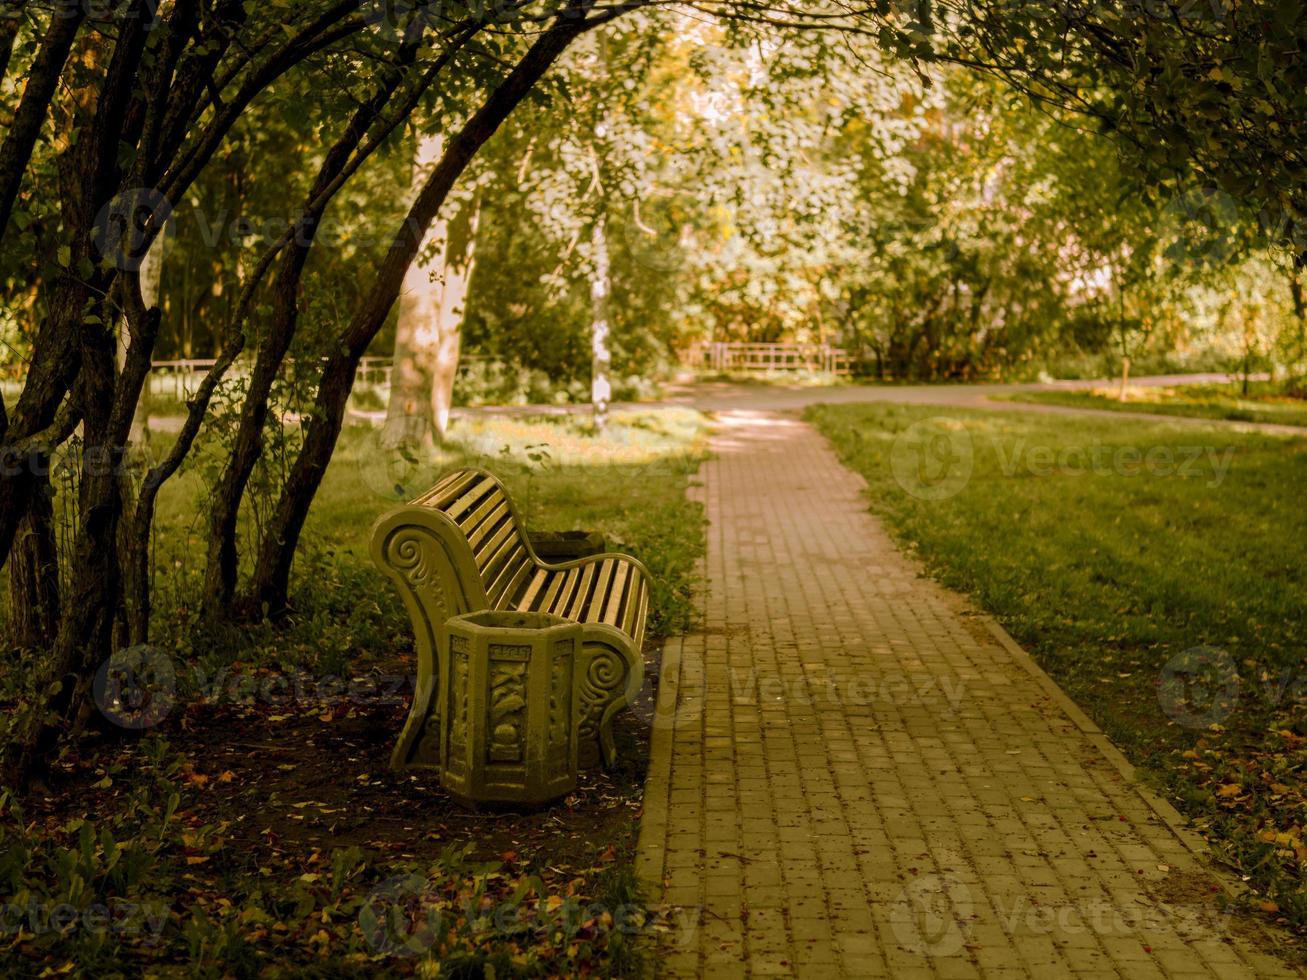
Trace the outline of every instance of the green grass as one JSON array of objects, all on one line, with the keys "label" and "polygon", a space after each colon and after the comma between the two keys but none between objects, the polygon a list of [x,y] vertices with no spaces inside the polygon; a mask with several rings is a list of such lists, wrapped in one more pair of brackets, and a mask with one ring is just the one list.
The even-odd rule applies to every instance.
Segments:
[{"label": "green grass", "polygon": [[1008,400],[1128,412],[1163,414],[1193,417],[1307,426],[1307,398],[1286,395],[1281,384],[1274,382],[1250,382],[1248,395],[1244,395],[1240,383],[1186,385],[1170,387],[1152,386],[1133,386],[1128,389],[1126,402],[1121,401],[1116,387],[1097,388],[1085,391],[1052,391],[1024,392],[1006,396]]},{"label": "green grass", "polygon": [[[944,584],[970,594],[978,605],[997,617],[1160,789],[1200,824],[1222,858],[1246,875],[1263,900],[1296,928],[1307,928],[1307,851],[1301,830],[1307,821],[1307,560],[1307,514],[1300,497],[1307,480],[1307,441],[1141,421],[1124,426],[1110,420],[952,409],[943,420],[937,407],[817,406],[808,415],[833,441],[843,460],[868,480],[872,507]],[[1188,665],[1199,670],[1200,681],[1189,701],[1171,679]]]},{"label": "green grass", "polygon": [[[406,622],[399,601],[368,556],[369,527],[382,512],[419,494],[448,469],[466,465],[484,466],[506,481],[530,530],[590,530],[602,532],[610,549],[631,553],[647,565],[653,577],[649,629],[656,636],[683,631],[690,622],[696,562],[704,550],[702,506],[686,499],[685,490],[706,450],[707,419],[691,409],[615,412],[604,435],[595,435],[585,415],[472,418],[455,424],[444,447],[418,458],[380,448],[377,429],[355,425],[345,430],[310,512],[292,581],[293,600],[309,631],[335,633],[352,655],[369,658],[378,646],[394,649],[388,636],[396,621]],[[156,525],[156,580],[159,586],[160,628],[184,642],[191,620],[190,598],[198,594],[205,544],[205,487],[225,458],[222,446],[210,445],[163,490]],[[243,518],[244,557],[249,558],[260,512],[269,503],[251,494],[257,506],[247,508]],[[155,453],[163,451],[165,441],[156,435]]]}]

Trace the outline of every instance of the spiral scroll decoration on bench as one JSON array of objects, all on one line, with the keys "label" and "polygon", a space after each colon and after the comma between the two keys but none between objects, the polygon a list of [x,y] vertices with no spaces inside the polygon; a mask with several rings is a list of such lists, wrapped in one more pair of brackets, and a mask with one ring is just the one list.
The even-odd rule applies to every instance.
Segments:
[{"label": "spiral scroll decoration on bench", "polygon": [[[424,528],[408,526],[399,528],[386,538],[382,551],[385,561],[402,575],[426,618],[434,638],[439,627],[447,617],[447,605],[444,598],[439,571],[440,563],[446,560],[441,543],[432,532]],[[431,702],[411,757],[414,762],[430,765],[439,763],[441,728],[440,715],[441,699],[438,694]],[[434,662],[430,665],[433,676],[439,677],[439,665]]]},{"label": "spiral scroll decoration on bench", "polygon": [[591,658],[580,686],[579,750],[583,766],[596,764],[599,760],[610,761],[613,755],[613,747],[606,743],[610,741],[608,719],[626,703],[626,698],[613,693],[624,688],[629,674],[629,664],[611,647],[592,644],[585,645],[586,655]]}]

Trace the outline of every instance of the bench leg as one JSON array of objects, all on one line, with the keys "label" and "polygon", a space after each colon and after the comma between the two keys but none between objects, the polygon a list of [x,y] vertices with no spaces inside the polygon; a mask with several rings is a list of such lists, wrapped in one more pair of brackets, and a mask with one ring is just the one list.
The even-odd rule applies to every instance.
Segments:
[{"label": "bench leg", "polygon": [[583,674],[579,692],[578,742],[579,764],[582,768],[591,768],[597,765],[612,766],[617,758],[612,735],[612,719],[634,699],[639,692],[643,677],[643,661],[623,634],[608,627],[586,626],[582,650]]},{"label": "bench leg", "polygon": [[438,685],[435,677],[420,678],[402,731],[391,757],[392,768],[400,769],[415,768],[438,768],[440,763],[440,727]]}]

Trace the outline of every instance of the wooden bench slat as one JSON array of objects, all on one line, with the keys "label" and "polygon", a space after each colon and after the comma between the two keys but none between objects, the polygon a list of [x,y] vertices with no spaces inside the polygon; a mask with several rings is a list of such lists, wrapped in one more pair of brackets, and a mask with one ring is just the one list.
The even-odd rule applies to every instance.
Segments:
[{"label": "wooden bench slat", "polygon": [[572,599],[561,614],[566,618],[578,621],[582,620],[581,612],[586,606],[590,597],[596,577],[596,565],[588,564],[583,569],[580,581]]},{"label": "wooden bench slat", "polygon": [[492,607],[498,607],[500,599],[511,583],[529,564],[529,560],[526,549],[519,534],[514,533],[504,543],[483,572],[483,579],[486,583],[487,594]]},{"label": "wooden bench slat", "polygon": [[495,509],[480,525],[476,526],[474,533],[469,538],[469,545],[473,552],[478,568],[483,568],[496,549],[502,544],[504,537],[515,531],[514,523],[508,515],[507,507],[502,510]]},{"label": "wooden bench slat", "polygon": [[[474,552],[479,551],[482,540],[509,517],[508,501],[498,494],[493,494],[458,524],[468,539],[468,543]],[[511,519],[506,522],[512,524]]]},{"label": "wooden bench slat", "polygon": [[614,574],[612,586],[600,616],[599,621],[616,627],[620,621],[619,616],[622,605],[626,600],[629,584],[630,566],[624,562],[618,565]]},{"label": "wooden bench slat", "polygon": [[580,611],[580,618],[586,622],[597,622],[601,621],[602,610],[608,596],[616,565],[616,560],[608,559],[601,563],[590,598]]},{"label": "wooden bench slat", "polygon": [[507,563],[489,593],[492,608],[513,608],[513,598],[534,569],[524,547],[520,551],[520,556]]},{"label": "wooden bench slat", "polygon": [[642,643],[648,596],[648,586],[642,575],[636,591],[628,605],[623,617],[621,629],[630,636],[638,647]]},{"label": "wooden bench slat", "polygon": [[411,503],[417,506],[426,506],[439,509],[442,498],[452,494],[456,495],[462,492],[462,489],[471,484],[476,478],[476,474],[465,471],[455,471],[440,480],[431,488]]},{"label": "wooden bench slat", "polygon": [[426,499],[427,505],[443,509],[460,498],[473,486],[478,482],[478,475],[473,473],[456,474],[457,479],[452,479],[443,485],[439,485]]},{"label": "wooden bench slat", "polygon": [[521,596],[505,603],[498,584],[505,581],[503,571],[493,587],[502,604],[524,611],[542,611],[583,622],[605,623],[628,633],[644,610],[646,589],[642,574],[622,558],[605,558],[596,565],[582,569],[574,568],[556,571],[536,569],[532,575],[530,568],[517,572],[517,588],[521,589]]},{"label": "wooden bench slat", "polygon": [[521,597],[511,604],[516,608],[520,610],[531,610],[533,602],[549,578],[549,573],[544,569],[537,569],[528,583]]},{"label": "wooden bench slat", "polygon": [[566,609],[571,604],[584,576],[584,569],[574,568],[569,570],[563,578],[562,587],[555,596],[553,601],[547,611],[556,615],[565,616]]},{"label": "wooden bench slat", "polygon": [[557,596],[567,580],[567,574],[549,573],[549,581],[547,589],[538,602],[532,606],[530,611],[542,611],[549,612],[553,610]]},{"label": "wooden bench slat", "polygon": [[502,523],[474,549],[474,558],[478,568],[482,575],[483,581],[497,570],[497,559],[502,559],[506,551],[516,539],[520,541],[515,525],[510,519]]},{"label": "wooden bench slat", "polygon": [[472,487],[451,503],[441,508],[445,514],[457,523],[461,523],[460,516],[472,508],[489,493],[498,488],[495,479],[488,477],[476,483]]}]

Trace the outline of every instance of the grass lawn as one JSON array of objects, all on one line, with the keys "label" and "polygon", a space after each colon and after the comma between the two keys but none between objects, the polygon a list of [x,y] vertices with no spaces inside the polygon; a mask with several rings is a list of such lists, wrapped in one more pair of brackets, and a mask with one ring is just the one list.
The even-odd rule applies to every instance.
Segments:
[{"label": "grass lawn", "polygon": [[1307,929],[1307,579],[1307,511],[1300,496],[1307,483],[1307,438],[1273,437],[1147,422],[995,412],[899,406],[816,406],[808,415],[833,441],[844,461],[868,479],[872,507],[943,583],[966,593],[1003,624],[1151,780],[1204,830],[1220,858],[1248,878],[1265,910],[1300,930]]},{"label": "grass lawn", "polygon": [[1023,392],[1005,396],[1008,400],[1120,411],[1307,426],[1307,399],[1285,395],[1281,383],[1250,382],[1248,395],[1244,395],[1240,383],[1179,385],[1171,387],[1135,385],[1127,390],[1127,401],[1120,401],[1118,387],[1108,387],[1077,391],[1049,391]]},{"label": "grass lawn", "polygon": [[[630,975],[637,970],[636,932],[659,927],[659,911],[644,909],[635,894],[632,860],[647,754],[647,730],[638,713],[624,712],[615,728],[620,760],[614,770],[585,772],[576,793],[543,810],[468,812],[453,804],[430,772],[392,773],[387,760],[407,709],[413,669],[411,628],[398,597],[367,559],[368,528],[381,511],[427,487],[441,470],[472,462],[506,477],[533,528],[600,530],[610,546],[641,557],[654,575],[650,628],[655,636],[684,628],[692,611],[690,593],[704,540],[702,509],[684,494],[704,450],[705,419],[688,409],[617,414],[603,438],[588,431],[584,418],[468,420],[458,424],[439,459],[415,463],[381,451],[371,428],[347,429],[313,508],[295,575],[295,614],[285,626],[200,632],[187,606],[202,573],[204,476],[222,451],[214,447],[165,491],[156,546],[159,601],[153,640],[176,672],[176,697],[160,724],[127,740],[89,737],[19,803],[0,792],[0,884],[23,911],[23,931],[9,930],[0,958],[2,975],[316,976],[369,975],[475,976]],[[122,928],[87,921],[86,911],[103,903]],[[49,912],[64,905],[77,911],[75,921],[56,929]],[[257,533],[257,511],[247,517],[245,533]]]}]

